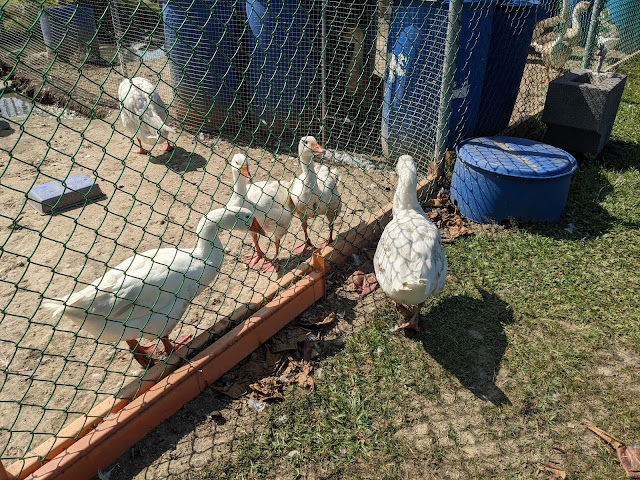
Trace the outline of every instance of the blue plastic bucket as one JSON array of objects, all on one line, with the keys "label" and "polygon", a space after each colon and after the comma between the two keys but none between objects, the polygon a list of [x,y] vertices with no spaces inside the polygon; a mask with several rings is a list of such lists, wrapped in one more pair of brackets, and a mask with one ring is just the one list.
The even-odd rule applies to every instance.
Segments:
[{"label": "blue plastic bucket", "polygon": [[229,114],[240,107],[236,101],[241,83],[241,68],[236,68],[235,62],[238,57],[240,46],[240,30],[234,11],[236,2],[225,0],[170,0],[165,2],[163,14],[165,39],[165,44],[169,59],[171,83],[187,111],[196,110],[198,114],[219,125],[225,125],[229,120]]},{"label": "blue plastic bucket", "polygon": [[96,54],[99,54],[99,44],[96,35],[97,29],[93,9],[86,7],[80,7],[76,5],[57,7],[44,10],[40,18],[40,24],[45,44],[50,48],[55,50],[64,57],[67,58],[74,54],[81,45],[79,45],[78,38],[85,44],[89,45],[94,49]]},{"label": "blue plastic bucket", "polygon": [[479,223],[499,222],[507,218],[517,218],[530,221],[544,221],[555,223],[559,221],[566,204],[572,173],[578,168],[575,158],[563,150],[543,143],[519,138],[507,137],[482,137],[465,141],[456,148],[458,156],[454,169],[451,187],[451,198],[465,217]]},{"label": "blue plastic bucket", "polygon": [[245,4],[248,26],[246,33],[249,63],[248,75],[251,92],[249,106],[263,124],[270,126],[289,124],[292,128],[311,117],[319,105],[321,89],[321,2],[312,0],[247,0]]},{"label": "blue plastic bucket", "polygon": [[491,135],[498,133],[508,126],[517,97],[525,66],[536,20],[536,11],[540,0],[508,0],[494,7],[493,22],[488,57],[475,133],[476,136]]},{"label": "blue plastic bucket", "polygon": [[[436,135],[447,29],[448,1],[399,0],[394,2],[387,50],[389,58],[382,114],[382,136],[388,147],[388,153],[393,156],[406,153],[415,155],[424,150]],[[457,69],[453,84],[452,112],[449,123],[448,148],[458,139],[471,137],[475,129],[489,46],[493,12],[490,2],[479,0],[464,0],[461,17],[460,46],[457,56]]]}]

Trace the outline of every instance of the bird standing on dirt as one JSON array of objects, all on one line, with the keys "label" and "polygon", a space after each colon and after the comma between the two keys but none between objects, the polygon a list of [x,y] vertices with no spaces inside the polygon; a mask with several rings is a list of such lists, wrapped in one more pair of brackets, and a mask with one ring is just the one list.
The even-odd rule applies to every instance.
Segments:
[{"label": "bird standing on dirt", "polygon": [[[418,326],[420,311],[427,299],[440,293],[444,289],[447,270],[447,260],[441,244],[441,236],[438,229],[425,214],[417,198],[417,169],[412,157],[408,155],[404,155],[399,158],[397,166],[398,182],[393,202],[393,218],[386,226],[379,241],[373,261],[377,281],[385,293],[395,302],[398,309],[408,321],[398,327],[400,329],[412,329],[418,331]],[[411,305],[417,306],[412,310]]]},{"label": "bird standing on dirt", "polygon": [[272,232],[275,245],[275,256],[273,260],[268,260],[259,245],[259,238],[256,232],[251,233],[256,251],[255,255],[243,260],[252,268],[261,269],[267,273],[281,270],[278,258],[281,241],[288,229],[292,218],[292,209],[288,191],[291,181],[284,182],[278,181],[263,181],[250,183],[251,177],[246,155],[236,154],[232,159],[231,164],[234,180],[233,194],[227,205],[244,206],[254,211],[257,218],[266,231]]},{"label": "bird standing on dirt", "polygon": [[[123,80],[118,89],[121,113],[120,118],[123,126],[128,133],[135,136],[140,149],[135,153],[144,154],[150,153],[142,145],[142,143],[153,145],[160,136],[166,136],[171,133],[175,133],[175,130],[166,124],[168,113],[164,103],[158,93],[155,86],[149,80],[139,77]],[[167,138],[167,145],[161,150],[169,152],[174,148]]]},{"label": "bird standing on dirt", "polygon": [[257,224],[250,209],[236,207],[215,209],[201,219],[196,231],[198,239],[194,248],[160,248],[137,254],[121,263],[83,289],[62,298],[44,300],[42,306],[51,311],[53,317],[64,315],[100,341],[114,344],[125,340],[137,360],[144,368],[153,363],[151,356],[156,345],[144,347],[139,343],[140,337],[155,340],[160,339],[167,354],[189,340],[191,336],[180,338],[174,343],[168,339],[168,335],[176,326],[196,295],[217,278],[225,251],[218,237],[219,229],[254,231],[264,235],[264,231]]},{"label": "bird standing on dirt", "polygon": [[316,165],[312,158],[314,154],[324,154],[324,149],[313,136],[306,136],[301,139],[298,146],[300,164],[302,169],[301,174],[292,181],[289,190],[291,204],[290,208],[295,216],[301,220],[305,239],[304,243],[294,248],[293,253],[304,254],[314,249],[308,234],[308,220],[324,215],[329,222],[330,231],[328,240],[320,244],[315,248],[321,248],[334,242],[333,235],[334,223],[341,209],[342,202],[339,190],[340,179],[337,171],[332,170],[325,165]]}]

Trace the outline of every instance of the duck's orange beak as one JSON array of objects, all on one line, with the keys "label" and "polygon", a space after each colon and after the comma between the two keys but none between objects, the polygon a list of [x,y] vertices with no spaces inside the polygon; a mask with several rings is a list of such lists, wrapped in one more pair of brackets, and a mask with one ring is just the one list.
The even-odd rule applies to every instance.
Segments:
[{"label": "duck's orange beak", "polygon": [[315,153],[320,154],[324,154],[325,152],[325,150],[319,143],[315,142],[312,146],[314,154]]},{"label": "duck's orange beak", "polygon": [[249,169],[247,165],[243,165],[240,169],[240,173],[248,179],[250,180],[251,179],[251,175],[249,171]]},{"label": "duck's orange beak", "polygon": [[252,221],[252,223],[249,229],[249,231],[251,231],[259,234],[263,236],[266,236],[266,234],[262,227],[254,217]]}]

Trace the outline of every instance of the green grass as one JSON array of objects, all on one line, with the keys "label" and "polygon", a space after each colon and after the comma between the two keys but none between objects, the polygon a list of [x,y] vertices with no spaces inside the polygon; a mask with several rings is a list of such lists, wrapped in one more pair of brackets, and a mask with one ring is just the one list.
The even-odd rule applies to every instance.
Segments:
[{"label": "green grass", "polygon": [[311,394],[296,387],[288,388],[284,401],[270,406],[261,423],[235,440],[234,455],[199,472],[197,478],[550,478],[539,466],[541,462],[558,462],[573,479],[626,479],[615,455],[584,427],[591,422],[631,444],[640,442],[640,171],[640,60],[625,66],[629,78],[610,144],[599,160],[583,160],[573,179],[564,219],[559,225],[518,225],[458,240],[447,248],[450,276],[445,292],[423,313],[423,331],[417,338],[389,332],[398,320],[394,310],[384,305],[345,341],[344,349],[321,360],[316,368],[317,389]]}]

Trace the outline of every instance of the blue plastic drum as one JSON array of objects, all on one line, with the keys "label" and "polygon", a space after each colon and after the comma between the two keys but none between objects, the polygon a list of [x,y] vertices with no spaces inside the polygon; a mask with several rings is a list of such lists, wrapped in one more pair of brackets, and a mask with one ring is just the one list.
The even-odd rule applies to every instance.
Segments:
[{"label": "blue plastic drum", "polygon": [[572,173],[577,169],[577,163],[575,158],[563,150],[543,143],[524,139],[508,137],[482,137],[468,140],[459,145],[457,149],[458,156],[454,170],[451,187],[451,198],[464,216],[478,223],[500,222],[507,218],[517,218],[529,221],[543,221],[554,223],[559,221],[565,208]]},{"label": "blue plastic drum", "polygon": [[321,41],[322,23],[321,12],[322,2],[313,0],[247,0],[245,4],[248,23],[246,34],[249,63],[248,75],[251,92],[250,107],[264,126],[287,125],[294,128],[301,122],[307,121],[318,109],[322,85],[321,72]]},{"label": "blue plastic drum", "polygon": [[475,136],[492,135],[497,134],[508,126],[518,94],[536,21],[536,11],[540,0],[507,0],[494,7],[493,22],[489,51],[478,116],[475,131]]},{"label": "blue plastic drum", "polygon": [[240,29],[234,11],[236,2],[227,0],[171,0],[165,2],[163,14],[165,38],[165,44],[169,59],[171,84],[175,89],[181,105],[189,111],[195,110],[202,116],[221,126],[229,122],[232,112],[238,109],[238,103],[242,66],[234,65],[239,57],[240,43]]},{"label": "blue plastic drum", "polygon": [[[449,1],[398,0],[393,6],[387,52],[389,57],[382,116],[382,137],[388,148],[388,153],[393,156],[408,153],[415,155],[425,151],[425,147],[436,137],[445,49]],[[448,147],[452,146],[457,140],[472,137],[476,124],[489,47],[493,11],[490,1],[478,0],[464,0],[461,17],[460,46],[457,56],[457,68],[453,86],[452,109],[449,125]]]},{"label": "blue plastic drum", "polygon": [[78,39],[87,45],[91,46],[95,54],[99,55],[99,43],[96,36],[97,26],[94,17],[94,12],[91,8],[73,5],[51,8],[44,11],[40,18],[40,24],[45,44],[67,60],[83,45],[79,45]]}]

